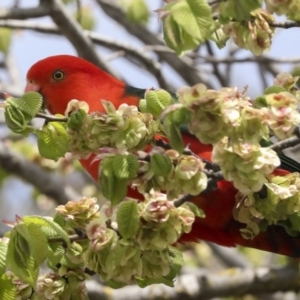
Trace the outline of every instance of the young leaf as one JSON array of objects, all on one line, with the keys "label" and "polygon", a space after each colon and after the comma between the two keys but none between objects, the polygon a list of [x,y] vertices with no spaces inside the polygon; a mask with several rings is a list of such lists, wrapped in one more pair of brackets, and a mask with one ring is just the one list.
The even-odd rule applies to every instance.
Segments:
[{"label": "young leaf", "polygon": [[182,138],[180,130],[180,128],[173,123],[175,122],[172,122],[172,117],[170,113],[164,120],[163,125],[164,123],[164,126],[165,132],[170,142],[171,147],[180,153],[182,153],[184,148],[184,144]]},{"label": "young leaf", "polygon": [[138,172],[139,166],[138,160],[136,156],[132,154],[125,155],[121,154],[117,154],[113,159],[113,163],[112,163],[114,174],[118,179],[123,179],[127,180],[132,179],[136,176],[137,172]]},{"label": "young leaf", "polygon": [[53,220],[54,219],[38,216],[24,216],[22,219],[25,224],[34,224],[40,227],[40,228],[43,232],[48,238],[51,237],[58,236],[62,238],[66,243],[69,247],[70,245],[70,240],[67,232],[57,223]]},{"label": "young leaf", "polygon": [[148,112],[147,105],[147,101],[145,99],[141,99],[139,102],[139,110],[143,113],[144,113]]},{"label": "young leaf", "polygon": [[25,93],[21,98],[17,99],[16,100],[15,102],[18,108],[29,115],[29,116],[33,118],[40,110],[42,106],[43,102],[42,96],[39,93],[30,91],[30,92]]},{"label": "young leaf", "polygon": [[137,202],[134,200],[129,200],[121,203],[118,210],[117,215],[118,230],[124,239],[128,239],[134,236],[135,236],[138,231],[140,226],[140,222]]},{"label": "young leaf", "polygon": [[29,260],[31,253],[29,244],[25,238],[20,234],[17,231],[16,237],[14,241],[15,250],[16,250],[15,256],[16,262],[19,262],[19,266],[22,267],[27,268],[29,264]]},{"label": "young leaf", "polygon": [[278,93],[287,91],[287,89],[281,86],[278,86],[275,85],[271,86],[265,89],[264,91],[264,95],[273,94],[271,93],[276,93],[276,94]]},{"label": "young leaf", "polygon": [[61,214],[57,213],[56,213],[53,218],[53,222],[57,223],[60,227],[64,227],[66,222],[64,218]]},{"label": "young leaf", "polygon": [[225,48],[227,40],[229,39],[229,35],[224,32],[223,28],[216,28],[211,34],[209,38],[211,40],[215,42],[219,49]]},{"label": "young leaf", "polygon": [[115,176],[113,166],[113,158],[106,158],[101,161],[100,168],[100,177],[99,182],[101,189],[103,195],[111,202],[113,206],[119,204],[127,194],[127,180],[121,179],[119,179]]},{"label": "young leaf", "polygon": [[[131,21],[135,23],[147,23],[149,19],[149,11],[146,3],[145,0],[131,0],[127,10],[127,18]],[[125,1],[128,2],[128,1],[129,0]]]},{"label": "young leaf", "polygon": [[158,176],[166,176],[170,173],[172,169],[172,164],[173,166],[171,159],[166,154],[162,153],[155,153],[151,155],[150,159],[150,163],[152,171]]},{"label": "young leaf", "polygon": [[182,39],[182,34],[181,29],[178,25],[174,20],[172,16],[173,15],[167,15],[163,20],[163,27],[164,39],[168,47],[172,49],[176,52],[177,56],[181,54],[183,50],[183,46],[184,42]]},{"label": "young leaf", "polygon": [[145,93],[145,98],[147,105],[147,112],[151,113],[153,115],[157,118],[158,118],[163,110],[174,102],[172,97],[167,91],[163,90],[157,90],[155,91],[151,90]]},{"label": "young leaf", "polygon": [[95,18],[93,14],[93,10],[89,7],[87,6],[82,7],[76,11],[74,15],[75,19],[79,22],[83,29],[88,30],[93,30],[95,26]]},{"label": "young leaf", "polygon": [[172,16],[176,22],[182,29],[184,31],[193,38],[195,38],[199,43],[203,43],[208,37],[212,28],[213,22],[211,13],[211,9],[209,5],[206,0],[187,0],[176,2],[171,8],[171,12]]},{"label": "young leaf", "polygon": [[236,21],[242,21],[246,22],[251,19],[251,12],[256,9],[261,7],[262,1],[263,0],[252,0],[248,1],[232,0],[229,0],[225,1],[221,1],[220,6],[220,13],[222,17],[222,18],[226,18],[233,19]]},{"label": "young leaf", "polygon": [[36,265],[35,264],[36,267],[40,265],[44,262],[47,257],[48,248],[47,245],[47,239],[45,235],[41,229],[37,224],[27,224],[23,223],[25,224],[20,224],[15,227],[17,231],[21,234],[26,241],[34,258]]},{"label": "young leaf", "polygon": [[0,28],[0,52],[7,53],[9,49],[11,41],[12,34],[12,30],[9,28],[2,28],[4,27]]},{"label": "young leaf", "polygon": [[57,270],[57,267],[60,262],[61,264],[61,261],[65,254],[65,250],[61,243],[50,243],[48,246],[48,253],[47,266],[51,269],[55,271]]},{"label": "young leaf", "polygon": [[201,218],[205,218],[205,212],[200,208],[198,206],[191,202],[186,202],[185,205],[187,205],[192,212],[193,212],[195,216]]},{"label": "young leaf", "polygon": [[[206,0],[182,0],[184,1],[179,1],[170,6],[171,17],[178,26],[177,34],[175,30],[174,32],[177,37],[176,50],[175,50],[177,54],[181,54],[184,51],[194,49],[199,43],[203,43],[209,38],[210,34],[213,29],[214,23],[212,16],[211,9]],[[177,51],[180,49],[179,45],[181,44],[182,51]],[[175,27],[173,24],[173,30]],[[172,21],[170,18],[169,22]],[[178,40],[180,41],[178,44]]]},{"label": "young leaf", "polygon": [[2,240],[0,240],[0,276],[5,272],[6,268],[6,259],[8,244]]},{"label": "young leaf", "polygon": [[5,117],[6,123],[9,129],[16,133],[23,134],[25,135],[34,130],[28,125],[31,118],[28,118],[28,115],[20,110],[15,103],[14,99],[8,99],[10,100],[6,100],[5,113]]},{"label": "young leaf", "polygon": [[12,282],[11,278],[10,278],[5,274],[3,274],[0,278],[0,299],[5,300],[13,300],[17,299],[16,296],[16,287]]},{"label": "young leaf", "polygon": [[169,247],[171,261],[170,266],[171,269],[169,274],[163,278],[170,281],[173,282],[176,276],[179,274],[184,262],[182,252],[174,247]]},{"label": "young leaf", "polygon": [[55,160],[55,161],[64,156],[68,149],[68,136],[65,127],[61,123],[57,122],[51,122],[46,125],[42,130],[35,130],[35,132],[38,137],[38,148],[41,156],[50,159]]},{"label": "young leaf", "polygon": [[67,127],[74,130],[79,129],[82,125],[83,121],[87,114],[84,109],[79,109],[70,114],[67,124]]},{"label": "young leaf", "polygon": [[6,264],[7,268],[13,272],[17,276],[25,283],[27,283],[34,288],[39,272],[39,268],[35,268],[35,261],[30,251],[30,247],[26,244],[26,240],[14,229],[11,233],[7,251]]}]

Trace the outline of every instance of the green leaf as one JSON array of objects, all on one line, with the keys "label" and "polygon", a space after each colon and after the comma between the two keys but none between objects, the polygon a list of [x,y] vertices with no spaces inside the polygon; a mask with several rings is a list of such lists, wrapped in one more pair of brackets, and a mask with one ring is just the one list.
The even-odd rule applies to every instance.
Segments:
[{"label": "green leaf", "polygon": [[173,282],[175,278],[180,272],[184,262],[182,252],[176,248],[174,247],[169,247],[171,261],[170,266],[171,269],[169,274],[163,278]]},{"label": "green leaf", "polygon": [[197,47],[200,43],[204,43],[209,37],[214,26],[214,22],[212,16],[211,9],[206,0],[183,0],[168,4],[165,7],[165,11],[171,13],[163,17],[164,29],[164,38],[167,45],[179,55],[181,55],[184,51],[191,50]]},{"label": "green leaf", "polygon": [[183,259],[182,252],[177,249],[173,247],[169,247],[170,272],[168,275],[161,278],[136,278],[137,282],[138,285],[143,288],[149,285],[156,284],[164,284],[171,287],[174,287],[174,280],[175,278],[179,273],[182,267],[183,263]]},{"label": "green leaf", "polygon": [[218,28],[210,35],[209,39],[215,42],[218,48],[221,49],[225,47],[227,42],[229,38],[229,35],[226,35],[223,29],[224,28]]},{"label": "green leaf", "polygon": [[69,116],[69,118],[67,123],[67,127],[74,130],[78,129],[82,126],[84,118],[85,118],[87,114],[84,109],[79,109],[75,111]]},{"label": "green leaf", "polygon": [[295,213],[293,214],[288,218],[290,222],[291,226],[290,225],[290,229],[298,232],[299,234],[300,228],[300,213]]},{"label": "green leaf", "polygon": [[147,105],[147,112],[151,113],[153,115],[157,118],[159,117],[163,110],[174,102],[172,97],[167,91],[163,90],[158,90],[154,91],[152,90],[145,93],[145,98]]},{"label": "green leaf", "polygon": [[127,180],[132,179],[136,176],[139,168],[139,164],[138,160],[136,156],[132,154],[124,155],[126,154],[119,154],[115,156],[114,156],[112,164],[113,168],[114,174],[118,179],[123,179]]},{"label": "green leaf", "polygon": [[147,101],[145,99],[141,99],[139,102],[139,110],[143,113],[144,113],[148,112],[147,105]]},{"label": "green leaf", "polygon": [[170,10],[172,16],[177,24],[187,33],[192,37],[196,39],[199,43],[203,43],[208,37],[214,23],[212,17],[211,8],[206,0],[182,0],[184,1],[179,1],[172,5]]},{"label": "green leaf", "polygon": [[4,53],[7,53],[9,49],[11,42],[12,34],[12,30],[8,28],[2,28],[0,26],[0,51]]},{"label": "green leaf", "polygon": [[35,268],[35,261],[30,250],[29,245],[22,235],[15,230],[11,231],[11,233],[7,253],[7,268],[20,278],[24,283],[28,283],[30,286],[34,287],[39,273],[39,268]]},{"label": "green leaf", "polygon": [[[127,17],[131,22],[138,23],[142,23],[146,24],[148,22],[149,18],[149,11],[146,2],[143,0],[131,0],[129,6],[128,4],[127,13]],[[126,0],[127,2],[129,1],[127,0]]]},{"label": "green leaf", "polygon": [[0,240],[0,275],[1,277],[4,272],[5,272],[6,268],[6,257],[7,253],[8,243],[4,242],[5,241]]},{"label": "green leaf", "polygon": [[184,42],[182,39],[182,34],[181,29],[170,14],[163,19],[163,27],[164,39],[168,47],[174,50],[178,56],[179,55],[182,54],[184,47]]},{"label": "green leaf", "polygon": [[256,108],[268,107],[268,105],[265,97],[263,96],[259,96],[261,97],[257,97],[254,101],[254,104],[255,108]]},{"label": "green leaf", "polygon": [[119,179],[115,176],[113,168],[113,158],[106,158],[101,161],[100,168],[100,173],[99,182],[102,194],[111,202],[112,206],[119,204],[124,198],[126,196],[127,192],[127,180],[121,179]]},{"label": "green leaf", "polygon": [[262,0],[249,0],[245,1],[235,0],[225,0],[227,1],[222,1],[220,4],[220,13],[223,19],[224,18],[228,18],[233,19],[236,21],[243,21],[245,22],[250,20],[252,16],[251,17],[251,12],[256,9],[261,7],[262,3]]},{"label": "green leaf", "polygon": [[24,216],[22,219],[25,224],[34,224],[40,227],[43,232],[48,238],[53,237],[57,237],[57,236],[62,238],[69,247],[70,245],[70,241],[68,233],[57,223],[52,219],[47,217],[35,216]]},{"label": "green leaf", "polygon": [[20,234],[17,231],[16,237],[14,241],[15,242],[14,245],[16,250],[15,257],[16,261],[20,262],[19,263],[19,266],[22,267],[26,268],[28,267],[31,253],[29,244],[25,238]]},{"label": "green leaf", "polygon": [[190,202],[186,202],[185,205],[187,205],[192,212],[193,212],[195,216],[201,218],[205,218],[206,216],[204,211],[196,205],[194,203]]},{"label": "green leaf", "polygon": [[137,202],[134,200],[129,200],[121,203],[117,212],[117,217],[118,229],[120,233],[124,239],[128,239],[136,235],[139,229],[140,225],[140,221]]},{"label": "green leaf", "polygon": [[30,92],[25,93],[22,97],[16,100],[15,103],[19,109],[26,113],[31,117],[35,117],[38,112],[39,112],[41,108],[43,103],[43,99],[41,95],[39,93],[30,91]]},{"label": "green leaf", "polygon": [[42,130],[35,130],[35,132],[38,137],[38,148],[41,156],[50,159],[55,160],[55,161],[64,156],[68,149],[68,135],[64,125],[58,122],[51,122],[44,126]]},{"label": "green leaf", "polygon": [[270,94],[283,92],[287,91],[287,89],[281,86],[271,86],[267,88],[266,88],[264,92],[264,95],[266,95]]},{"label": "green leaf", "polygon": [[81,7],[81,9],[76,11],[74,15],[75,18],[82,27],[83,29],[91,31],[94,29],[95,25],[95,18],[93,14],[93,10],[88,6],[83,6],[85,7]]},{"label": "green leaf", "polygon": [[182,138],[180,128],[173,123],[171,114],[169,114],[164,120],[163,125],[164,123],[164,126],[165,132],[169,140],[171,147],[180,153],[182,153],[184,148],[184,144]]},{"label": "green leaf", "polygon": [[32,119],[38,112],[41,108],[42,104],[42,98],[40,94],[35,92],[29,92],[24,94],[21,98],[9,98],[6,100],[5,113],[5,117],[7,125],[13,132],[21,134],[26,135],[34,131],[34,130],[29,124]]},{"label": "green leaf", "polygon": [[27,114],[21,111],[15,103],[14,98],[9,98],[11,99],[6,100],[5,113],[5,117],[6,123],[9,129],[16,133],[26,135],[31,132],[33,132],[33,128],[29,125],[29,123],[31,119]]},{"label": "green leaf", "polygon": [[52,269],[52,270],[57,271],[58,267],[57,267],[59,263],[61,263],[62,258],[65,256],[65,250],[61,243],[50,243],[48,246],[48,253],[47,266]]},{"label": "green leaf", "polygon": [[114,289],[118,289],[126,286],[126,284],[124,283],[113,280],[110,280],[106,282],[108,286]]},{"label": "green leaf", "polygon": [[27,224],[23,223],[25,224],[18,224],[15,228],[23,237],[28,245],[33,256],[35,261],[35,267],[39,266],[40,265],[44,262],[47,257],[48,248],[47,245],[47,239],[45,235],[41,229],[37,224]]},{"label": "green leaf", "polygon": [[64,218],[61,214],[57,213],[56,213],[53,218],[53,222],[57,223],[59,226],[63,228],[64,227],[66,222]]},{"label": "green leaf", "polygon": [[12,282],[11,278],[10,278],[5,274],[3,274],[0,278],[0,299],[5,300],[15,300],[17,291],[16,292],[16,287]]},{"label": "green leaf", "polygon": [[150,162],[151,168],[155,175],[160,176],[166,176],[171,172],[172,168],[173,165],[171,160],[170,157],[163,153],[153,153],[150,158]]},{"label": "green leaf", "polygon": [[180,109],[176,109],[175,111],[170,114],[172,122],[176,125],[182,126],[183,124],[187,124],[190,122],[190,118],[191,114],[189,110],[185,107],[181,107]]}]

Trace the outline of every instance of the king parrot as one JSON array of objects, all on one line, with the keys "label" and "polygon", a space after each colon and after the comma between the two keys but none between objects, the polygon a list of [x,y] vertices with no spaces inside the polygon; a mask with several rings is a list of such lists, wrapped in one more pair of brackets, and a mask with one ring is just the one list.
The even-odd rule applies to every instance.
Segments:
[{"label": "king parrot", "polygon": [[[113,77],[91,63],[83,59],[68,55],[58,55],[45,58],[35,63],[29,70],[27,74],[27,83],[25,91],[36,91],[42,95],[45,107],[53,114],[64,114],[70,100],[75,99],[87,102],[89,106],[89,112],[103,112],[104,108],[101,103],[101,99],[110,100],[117,109],[123,103],[130,105],[138,106],[140,100],[145,93],[145,89],[135,88]],[[196,218],[190,233],[182,236],[180,242],[188,242],[206,240],[224,246],[233,247],[239,245],[276,253],[294,257],[300,257],[300,236],[294,237],[287,234],[283,227],[272,225],[252,239],[244,239],[239,231],[245,225],[233,219],[232,213],[235,203],[236,190],[231,182],[220,180],[215,190],[195,196],[191,201],[200,207],[205,212],[206,218]],[[190,149],[202,159],[211,160],[212,146],[203,144],[187,132],[183,132],[184,144],[189,145]],[[284,175],[290,172],[300,171],[300,164],[285,156],[281,156],[281,169],[276,169],[274,173]],[[80,159],[82,165],[97,182],[99,163],[91,163],[94,157],[90,155],[89,159]],[[128,189],[128,196],[141,199],[141,195],[134,189]]]}]

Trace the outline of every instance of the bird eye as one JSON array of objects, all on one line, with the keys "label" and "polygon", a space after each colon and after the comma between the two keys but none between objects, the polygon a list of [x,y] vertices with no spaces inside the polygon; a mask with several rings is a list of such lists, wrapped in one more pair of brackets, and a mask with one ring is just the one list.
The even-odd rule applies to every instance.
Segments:
[{"label": "bird eye", "polygon": [[53,79],[58,81],[59,80],[63,79],[64,77],[64,73],[61,71],[55,71],[52,76],[53,76]]}]

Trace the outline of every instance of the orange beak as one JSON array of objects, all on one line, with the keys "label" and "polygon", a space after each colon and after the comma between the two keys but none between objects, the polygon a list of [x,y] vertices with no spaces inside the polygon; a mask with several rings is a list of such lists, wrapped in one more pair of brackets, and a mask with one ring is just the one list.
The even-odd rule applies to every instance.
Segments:
[{"label": "orange beak", "polygon": [[40,86],[31,81],[27,81],[26,87],[25,88],[25,92],[27,92],[32,91],[39,92],[40,88]]}]

